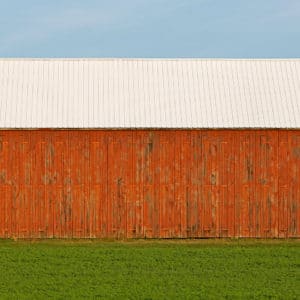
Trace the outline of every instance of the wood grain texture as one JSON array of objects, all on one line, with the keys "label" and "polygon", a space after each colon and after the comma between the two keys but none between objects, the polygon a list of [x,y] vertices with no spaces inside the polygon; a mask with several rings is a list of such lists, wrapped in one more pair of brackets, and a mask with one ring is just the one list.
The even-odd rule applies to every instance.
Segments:
[{"label": "wood grain texture", "polygon": [[300,131],[294,130],[23,130],[1,130],[0,135],[0,238],[129,238],[248,237],[275,238],[300,237]]}]

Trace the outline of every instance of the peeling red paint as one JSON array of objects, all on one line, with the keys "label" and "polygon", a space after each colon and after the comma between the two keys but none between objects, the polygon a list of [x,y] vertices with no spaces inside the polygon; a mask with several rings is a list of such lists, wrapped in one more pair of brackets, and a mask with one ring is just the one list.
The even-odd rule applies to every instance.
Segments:
[{"label": "peeling red paint", "polygon": [[107,130],[4,130],[0,132],[0,237],[36,238],[41,237],[82,237],[148,238],[198,237],[300,237],[300,131],[293,130]]}]

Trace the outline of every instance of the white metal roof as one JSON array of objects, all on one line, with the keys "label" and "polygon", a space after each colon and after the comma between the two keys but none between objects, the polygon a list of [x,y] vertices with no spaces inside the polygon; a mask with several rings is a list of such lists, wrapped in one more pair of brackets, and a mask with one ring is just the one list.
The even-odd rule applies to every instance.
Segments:
[{"label": "white metal roof", "polygon": [[0,59],[0,128],[207,128],[300,128],[300,59],[151,59]]}]

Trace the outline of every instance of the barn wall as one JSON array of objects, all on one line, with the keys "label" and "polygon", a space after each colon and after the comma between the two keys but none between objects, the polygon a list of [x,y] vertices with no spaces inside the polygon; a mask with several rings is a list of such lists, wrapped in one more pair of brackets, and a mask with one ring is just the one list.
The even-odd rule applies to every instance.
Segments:
[{"label": "barn wall", "polygon": [[204,130],[108,131],[62,130],[10,131],[2,130],[0,134],[0,237],[115,237],[119,238],[130,237],[168,238],[173,237],[300,237],[300,131],[270,130]]}]

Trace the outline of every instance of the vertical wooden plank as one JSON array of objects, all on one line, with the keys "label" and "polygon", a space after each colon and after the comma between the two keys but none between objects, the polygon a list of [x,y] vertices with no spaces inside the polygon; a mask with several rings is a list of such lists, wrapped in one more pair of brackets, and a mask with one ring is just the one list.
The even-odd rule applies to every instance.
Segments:
[{"label": "vertical wooden plank", "polygon": [[[78,180],[74,172],[78,172],[78,168],[77,164],[72,155],[75,150],[75,160],[76,158],[76,150],[80,150],[80,146],[78,138],[78,135],[75,134],[75,131],[60,131],[59,134],[60,141],[64,141],[63,144],[63,166],[64,180],[62,188],[58,190],[58,194],[61,200],[59,201],[61,209],[61,216],[60,221],[61,233],[62,237],[72,237],[74,229],[73,222],[73,215],[72,215],[74,211],[73,206],[73,197],[72,193],[74,186],[78,186]],[[78,157],[78,162],[80,165],[80,161]],[[74,139],[71,138],[74,134]]]},{"label": "vertical wooden plank", "polygon": [[136,196],[133,191],[135,190],[133,170],[133,151],[134,147],[133,142],[133,132],[129,130],[126,136],[125,143],[126,147],[123,146],[122,152],[126,152],[127,156],[124,156],[124,172],[123,177],[124,179],[123,184],[124,202],[123,206],[124,210],[124,220],[122,225],[123,229],[123,237],[128,237],[132,238],[135,234],[135,206]]},{"label": "vertical wooden plank", "polygon": [[222,131],[220,138],[221,138],[220,143],[220,177],[219,181],[220,197],[219,207],[220,227],[219,231],[221,237],[230,237],[234,236],[234,172],[234,162],[235,158],[234,149],[234,136],[231,132]]},{"label": "vertical wooden plank", "polygon": [[290,191],[290,206],[289,211],[290,209],[289,233],[289,237],[295,238],[300,236],[300,135],[299,131],[289,131],[289,143],[290,147],[289,147],[291,155],[290,156],[291,160],[290,167],[290,172],[292,176],[289,189]]},{"label": "vertical wooden plank", "polygon": [[239,196],[237,199],[237,205],[239,209],[239,224],[238,228],[239,236],[244,237],[248,237],[255,236],[255,205],[254,188],[255,184],[254,177],[255,176],[254,171],[255,167],[254,164],[255,144],[254,131],[247,131],[240,134],[239,139],[239,148],[240,152],[239,159],[239,170],[237,180],[237,185],[240,187],[239,192],[240,190]]},{"label": "vertical wooden plank", "polygon": [[65,131],[54,131],[51,137],[52,143],[54,150],[53,164],[52,175],[53,186],[48,185],[46,190],[47,196],[50,206],[50,211],[53,227],[52,232],[54,237],[60,237],[64,236],[65,224],[66,220],[64,220],[62,224],[61,214],[63,213],[63,192],[65,186],[70,185],[70,181],[69,166],[65,165],[64,159],[69,156],[68,137],[68,133]]},{"label": "vertical wooden plank", "polygon": [[198,237],[201,231],[201,222],[199,216],[200,211],[201,213],[201,199],[200,195],[201,189],[200,166],[202,148],[201,139],[201,134],[199,134],[199,131],[191,131],[190,134],[191,139],[189,144],[190,150],[191,165],[190,170],[190,187],[191,195],[190,193],[189,217],[190,225],[189,223],[190,233],[190,237]]},{"label": "vertical wooden plank", "polygon": [[108,196],[109,202],[109,234],[111,237],[116,236],[117,227],[118,225],[118,221],[119,216],[117,216],[118,212],[118,187],[120,195],[120,189],[121,181],[118,175],[116,168],[121,168],[120,161],[120,155],[119,151],[120,147],[119,142],[115,136],[115,132],[112,132],[109,137],[108,162],[109,176],[108,174],[109,186]]},{"label": "vertical wooden plank", "polygon": [[263,210],[262,202],[263,204],[262,198],[263,196],[261,186],[261,178],[262,174],[261,157],[262,156],[261,149],[261,132],[259,131],[255,131],[255,167],[254,171],[255,177],[254,175],[255,181],[255,237],[260,238],[260,237],[264,237],[263,230],[263,225],[261,221],[262,217],[262,208]]},{"label": "vertical wooden plank", "polygon": [[101,161],[101,193],[100,197],[101,201],[101,218],[102,218],[99,222],[100,225],[101,223],[101,236],[108,237],[108,225],[110,220],[109,219],[109,212],[108,207],[109,209],[108,200],[109,202],[108,189],[108,175],[109,177],[108,168],[109,170],[108,161],[108,155],[109,157],[108,148],[108,132],[104,131],[101,135],[101,141],[100,139],[102,156]]},{"label": "vertical wooden plank", "polygon": [[242,202],[241,197],[242,192],[241,185],[241,163],[240,163],[244,156],[243,149],[241,149],[241,144],[243,144],[243,142],[244,136],[242,132],[239,132],[239,133],[235,135],[235,139],[234,152],[236,155],[234,170],[235,170],[235,183],[234,204],[234,236],[239,238],[242,234],[241,229],[241,213],[242,209],[241,206]]},{"label": "vertical wooden plank", "polygon": [[11,144],[11,138],[10,140],[11,132],[6,130],[4,133],[0,132],[0,235],[4,238],[8,238],[12,237],[11,229],[12,227],[12,196],[11,177],[11,173],[10,166],[11,160],[10,156],[12,156],[10,142]]},{"label": "vertical wooden plank", "polygon": [[35,131],[36,132],[31,131],[30,134],[30,153],[31,159],[30,157],[31,163],[31,184],[30,193],[29,214],[29,231],[30,237],[34,237],[36,234],[36,210],[34,200],[34,191],[37,185],[38,185],[38,181],[37,174],[40,172],[37,168],[37,154],[36,152],[37,148],[36,143],[37,145],[37,132]]},{"label": "vertical wooden plank", "polygon": [[85,185],[86,181],[85,175],[86,175],[86,159],[85,139],[81,132],[75,131],[71,131],[69,136],[70,148],[70,160],[66,157],[64,157],[64,166],[70,164],[70,180],[66,181],[63,189],[62,216],[62,222],[64,234],[68,235],[69,226],[68,225],[70,220],[72,227],[72,235],[77,238],[84,237],[87,232],[86,221],[86,189]]},{"label": "vertical wooden plank", "polygon": [[115,155],[114,150],[114,138],[112,134],[112,132],[107,132],[107,143],[108,141],[107,150],[107,154],[108,152],[107,159],[107,175],[108,173],[107,180],[107,223],[106,228],[107,236],[111,237],[112,235],[112,228],[113,218],[112,211],[113,193],[115,193],[114,189],[115,189],[112,178],[114,170],[113,165],[111,165],[112,159]]},{"label": "vertical wooden plank", "polygon": [[8,233],[9,237],[15,237],[16,235],[16,230],[15,226],[16,214],[15,198],[16,192],[16,178],[15,171],[16,173],[16,168],[14,165],[14,161],[16,160],[15,155],[15,143],[14,132],[10,131],[7,137],[8,148],[7,159],[7,168],[6,166],[7,173],[6,171],[7,176],[6,176],[9,187],[10,188],[5,191],[7,192],[6,211],[8,217],[6,219],[6,226],[8,230]]},{"label": "vertical wooden plank", "polygon": [[174,141],[170,135],[168,131],[160,132],[160,177],[161,197],[160,201],[161,205],[160,207],[161,223],[161,236],[164,237],[169,238],[173,236],[174,212],[174,159]]},{"label": "vertical wooden plank", "polygon": [[91,209],[91,204],[89,200],[89,176],[88,172],[89,162],[89,141],[88,134],[85,130],[80,132],[78,137],[81,145],[78,155],[80,162],[79,170],[78,175],[80,178],[78,182],[81,188],[80,190],[81,194],[81,198],[82,200],[80,205],[84,207],[83,210],[84,212],[82,222],[82,237],[90,237],[91,227],[90,221]]},{"label": "vertical wooden plank", "polygon": [[219,178],[219,171],[217,167],[218,163],[218,151],[219,153],[217,137],[215,132],[211,132],[207,137],[207,143],[205,147],[207,150],[206,154],[207,164],[207,172],[206,183],[209,188],[209,193],[206,204],[208,216],[208,224],[207,224],[209,232],[209,236],[216,237],[218,236],[218,217],[217,213],[218,191],[217,186]]},{"label": "vertical wooden plank", "polygon": [[268,171],[267,176],[269,179],[269,184],[268,199],[267,206],[268,204],[269,217],[268,224],[269,228],[268,237],[278,237],[278,131],[272,130],[274,131],[269,131],[270,141],[270,148],[266,150],[269,150],[268,159],[269,159],[268,164]]},{"label": "vertical wooden plank", "polygon": [[82,186],[84,201],[85,210],[84,221],[84,228],[83,232],[84,236],[90,238],[95,237],[94,233],[95,229],[94,223],[95,213],[95,204],[94,200],[90,195],[91,182],[90,165],[90,131],[84,130],[80,132],[80,138],[83,142],[82,147],[82,154],[81,152],[83,162],[82,173]]},{"label": "vertical wooden plank", "polygon": [[126,237],[131,238],[141,236],[142,227],[137,225],[137,215],[140,223],[141,212],[142,207],[141,202],[142,202],[140,189],[142,188],[141,183],[142,155],[140,149],[141,145],[140,144],[139,132],[131,132],[130,138],[129,149],[126,171],[126,210]]},{"label": "vertical wooden plank", "polygon": [[235,173],[235,167],[236,153],[234,152],[235,148],[236,140],[234,135],[230,131],[230,144],[231,144],[229,160],[229,165],[228,184],[229,184],[228,189],[228,196],[227,194],[228,200],[228,217],[229,221],[228,226],[228,236],[233,238],[234,234],[234,222],[235,224],[234,212],[235,198],[234,200],[235,188],[235,177],[234,179]]},{"label": "vertical wooden plank", "polygon": [[125,238],[127,233],[127,201],[130,195],[129,194],[128,189],[130,189],[131,180],[130,175],[129,169],[131,164],[131,160],[132,140],[130,131],[126,132],[127,133],[121,131],[119,134],[120,147],[119,152],[120,157],[119,157],[121,165],[120,171],[117,176],[118,179],[116,180],[117,184],[118,198],[117,197],[118,205],[118,229],[117,238]]},{"label": "vertical wooden plank", "polygon": [[182,211],[182,207],[183,197],[182,188],[183,184],[181,176],[181,163],[182,141],[182,131],[177,130],[175,135],[175,139],[174,166],[174,237],[178,238],[182,237],[182,222],[181,224],[182,217],[181,213]]},{"label": "vertical wooden plank", "polygon": [[192,186],[191,188],[192,182],[192,176],[191,172],[192,160],[192,149],[191,151],[192,137],[191,132],[188,132],[184,137],[183,145],[182,160],[181,164],[182,172],[182,176],[184,187],[183,186],[184,200],[184,210],[183,215],[184,217],[182,218],[186,225],[185,226],[186,237],[192,237],[192,220],[191,222],[192,216],[191,217],[192,211]]},{"label": "vertical wooden plank", "polygon": [[54,221],[53,216],[54,212],[54,208],[52,196],[52,190],[56,190],[57,180],[57,175],[55,169],[55,161],[56,151],[55,144],[53,144],[53,133],[46,131],[44,132],[46,145],[45,146],[45,163],[44,186],[45,208],[45,232],[42,234],[46,237],[52,237],[54,234]]},{"label": "vertical wooden plank", "polygon": [[45,189],[46,157],[45,158],[46,141],[45,136],[39,131],[32,134],[31,139],[33,152],[32,153],[32,185],[33,185],[31,194],[32,198],[30,208],[30,213],[32,217],[32,223],[31,225],[33,238],[38,237],[44,236],[46,230],[45,221],[46,217],[45,204],[45,200],[44,193]]},{"label": "vertical wooden plank", "polygon": [[161,236],[160,234],[162,229],[161,220],[161,178],[162,174],[161,173],[161,159],[160,155],[161,139],[161,131],[155,131],[153,135],[152,163],[153,177],[152,183],[153,192],[152,190],[154,202],[153,208],[152,227],[153,237],[157,238]]},{"label": "vertical wooden plank", "polygon": [[210,146],[210,150],[209,155],[210,153],[211,167],[210,181],[212,196],[212,227],[213,233],[212,231],[213,236],[218,237],[220,236],[219,229],[220,228],[219,223],[220,218],[219,217],[219,183],[220,171],[219,167],[220,155],[220,140],[219,133],[217,132],[212,132],[211,137],[212,135],[212,138]]},{"label": "vertical wooden plank", "polygon": [[48,164],[47,173],[48,179],[45,186],[45,193],[46,201],[48,204],[48,214],[49,212],[48,221],[48,237],[61,237],[62,235],[61,220],[60,215],[61,217],[62,192],[65,178],[67,178],[67,174],[65,177],[65,170],[63,164],[64,151],[67,147],[66,144],[67,136],[62,136],[62,132],[55,132],[47,133],[48,137],[49,135],[48,141],[47,154],[48,160]]},{"label": "vertical wooden plank", "polygon": [[157,179],[157,174],[159,177],[160,171],[160,167],[158,159],[159,155],[160,143],[160,135],[159,131],[152,131],[148,132],[145,132],[143,136],[143,167],[142,171],[143,189],[143,233],[145,237],[151,238],[160,236],[159,229],[160,231],[160,224],[159,217],[160,219],[159,203],[160,199],[157,197],[160,192],[159,188],[160,188],[159,182]]},{"label": "vertical wooden plank", "polygon": [[290,161],[290,153],[289,148],[288,135],[289,135],[287,131],[279,131],[279,161],[278,170],[279,168],[278,175],[278,190],[279,188],[278,197],[278,227],[279,237],[284,238],[288,238],[289,224],[289,196],[290,190],[289,192],[289,187],[291,180],[291,173],[289,169]]},{"label": "vertical wooden plank", "polygon": [[29,190],[30,192],[30,186],[31,182],[30,173],[31,164],[30,155],[30,146],[29,144],[30,140],[28,132],[22,132],[19,137],[20,138],[19,151],[19,197],[18,195],[19,201],[19,230],[18,236],[23,238],[29,236],[28,220],[30,219],[29,215],[30,195]]},{"label": "vertical wooden plank", "polygon": [[45,188],[47,183],[48,177],[47,153],[48,145],[48,138],[46,130],[38,136],[39,140],[39,144],[40,154],[38,162],[38,167],[41,171],[39,178],[39,182],[37,187],[34,191],[34,196],[36,204],[38,208],[38,217],[37,221],[38,227],[37,236],[41,238],[46,236],[48,218],[47,209],[47,204],[45,194]]},{"label": "vertical wooden plank", "polygon": [[121,132],[114,132],[113,138],[109,146],[109,159],[108,164],[111,171],[109,178],[109,189],[110,187],[109,196],[111,197],[112,213],[112,233],[113,237],[120,238],[125,237],[126,219],[125,207],[126,197],[126,171],[128,156],[128,144],[127,146],[128,139],[127,135],[123,136]]},{"label": "vertical wooden plank", "polygon": [[190,170],[191,162],[191,150],[190,152],[191,138],[190,131],[183,131],[181,139],[181,146],[180,163],[179,194],[181,198],[181,210],[180,214],[181,216],[180,220],[181,226],[181,236],[185,238],[190,236],[190,232],[190,203],[189,204],[190,198],[190,194],[191,174]]},{"label": "vertical wooden plank", "polygon": [[203,237],[207,234],[205,220],[205,206],[206,200],[208,196],[206,192],[208,190],[205,188],[206,184],[207,168],[207,164],[205,152],[205,143],[204,143],[206,135],[206,131],[202,130],[198,131],[199,139],[199,148],[200,146],[198,157],[199,157],[198,162],[198,174],[199,178],[198,187],[198,198],[199,196],[198,203],[198,236]]},{"label": "vertical wooden plank", "polygon": [[260,191],[261,208],[260,217],[260,221],[259,223],[261,227],[260,236],[265,237],[275,237],[278,235],[277,212],[278,200],[277,202],[278,184],[278,177],[277,173],[278,167],[278,133],[275,131],[261,131],[259,138],[259,158],[257,162],[258,164],[258,172],[259,176],[257,184],[257,187]]},{"label": "vertical wooden plank", "polygon": [[91,137],[90,171],[91,177],[91,196],[95,204],[95,212],[94,216],[95,220],[95,237],[107,237],[107,175],[108,177],[107,170],[108,166],[107,165],[107,145],[106,132],[102,131],[93,131],[90,133]]},{"label": "vertical wooden plank", "polygon": [[256,187],[256,183],[255,179],[257,175],[255,166],[256,154],[256,146],[255,131],[248,131],[247,134],[249,136],[247,148],[249,149],[246,159],[244,167],[244,179],[249,187],[249,210],[248,223],[249,233],[248,237],[256,237],[256,211],[257,203],[259,200],[255,198],[256,192],[255,193]]},{"label": "vertical wooden plank", "polygon": [[167,209],[169,199],[168,194],[168,178],[169,174],[168,159],[167,155],[168,153],[168,144],[166,136],[164,131],[160,131],[160,145],[159,150],[160,150],[159,154],[160,160],[159,166],[160,174],[159,189],[160,193],[159,200],[160,205],[159,216],[159,224],[160,228],[159,235],[163,238],[168,237],[168,221],[169,215]]},{"label": "vertical wooden plank", "polygon": [[144,170],[143,168],[144,162],[144,131],[136,131],[134,137],[133,148],[134,146],[133,153],[133,180],[135,188],[131,191],[134,193],[135,201],[134,205],[135,209],[135,237],[140,238],[144,237],[144,231],[143,226],[144,218],[143,220],[144,197],[143,199],[144,193],[144,178],[143,174]]},{"label": "vertical wooden plank", "polygon": [[8,164],[9,158],[9,137],[10,131],[0,132],[0,189],[0,227],[0,231],[1,237],[8,238],[10,235],[10,219],[11,215],[10,206],[9,201],[10,203],[10,193],[9,174],[8,170],[9,168]]},{"label": "vertical wooden plank", "polygon": [[12,191],[11,208],[11,234],[14,238],[18,236],[19,223],[18,225],[18,215],[19,209],[18,205],[19,185],[19,162],[18,147],[19,143],[17,137],[17,132],[13,131],[12,131],[9,137],[10,152],[9,159],[9,167],[11,170],[11,174],[10,178]]},{"label": "vertical wooden plank", "polygon": [[202,136],[203,150],[203,172],[204,176],[203,181],[203,200],[204,198],[203,205],[204,206],[203,213],[203,231],[204,237],[215,237],[214,223],[213,210],[213,193],[211,185],[212,185],[212,179],[215,183],[215,174],[212,174],[212,161],[211,157],[212,155],[212,151],[214,151],[213,156],[215,153],[215,147],[213,144],[213,137],[210,136],[209,132],[204,131]]},{"label": "vertical wooden plank", "polygon": [[279,160],[278,162],[279,156],[279,135],[278,130],[273,130],[272,132],[271,130],[272,139],[271,158],[270,160],[269,175],[271,179],[270,196],[270,202],[269,204],[271,208],[271,228],[270,237],[273,237],[278,238],[278,204],[278,168]]}]

